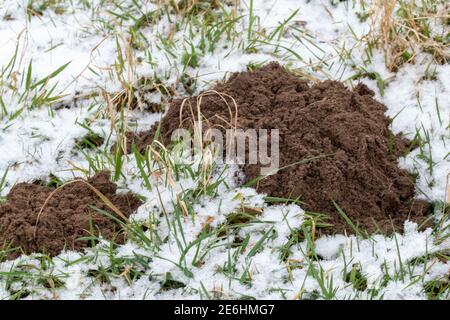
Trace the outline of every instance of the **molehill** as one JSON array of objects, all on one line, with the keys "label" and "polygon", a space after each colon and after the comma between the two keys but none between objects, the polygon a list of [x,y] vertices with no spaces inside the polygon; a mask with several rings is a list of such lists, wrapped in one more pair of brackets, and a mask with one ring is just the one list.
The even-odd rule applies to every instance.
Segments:
[{"label": "molehill", "polygon": [[5,202],[0,204],[0,247],[13,250],[8,253],[7,258],[15,258],[23,252],[27,254],[39,252],[54,256],[58,254],[64,249],[79,250],[90,245],[90,240],[80,240],[80,238],[101,236],[119,243],[123,243],[125,238],[119,224],[109,217],[95,210],[97,208],[121,220],[111,207],[99,197],[99,193],[105,197],[127,218],[142,203],[137,197],[131,194],[116,194],[117,185],[110,181],[109,173],[101,172],[84,182],[78,181],[70,182],[58,189],[31,183],[20,183],[14,186],[9,193]]},{"label": "molehill", "polygon": [[[234,126],[244,129],[251,128],[280,129],[280,167],[288,167],[260,181],[257,186],[258,191],[277,197],[287,197],[301,200],[303,209],[328,215],[333,227],[324,229],[320,233],[355,232],[337,209],[337,205],[359,229],[369,232],[383,232],[402,231],[405,219],[423,223],[430,208],[427,202],[415,199],[414,177],[398,166],[398,158],[413,148],[409,140],[391,132],[389,127],[391,120],[385,116],[386,107],[373,98],[374,93],[362,83],[352,90],[347,89],[341,82],[326,81],[312,85],[290,73],[277,63],[271,63],[253,71],[234,73],[226,82],[220,83],[200,96],[173,100],[167,113],[160,123],[160,140],[168,144],[173,131],[180,127],[192,128],[192,120],[197,118],[200,109],[203,126],[222,129]],[[148,131],[129,134],[130,140],[142,150],[153,141],[157,126]],[[259,176],[261,165],[243,165],[247,182]],[[291,164],[314,157],[320,158],[297,165]]]}]

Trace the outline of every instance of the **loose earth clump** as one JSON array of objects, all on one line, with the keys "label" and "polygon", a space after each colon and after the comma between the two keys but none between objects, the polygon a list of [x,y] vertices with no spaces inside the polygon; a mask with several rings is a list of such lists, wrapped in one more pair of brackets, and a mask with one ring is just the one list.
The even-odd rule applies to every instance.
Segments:
[{"label": "loose earth clump", "polygon": [[[54,256],[58,254],[65,249],[76,250],[87,247],[91,244],[91,240],[78,240],[82,237],[99,236],[113,240],[118,243],[123,243],[125,239],[119,224],[109,217],[96,211],[94,207],[107,212],[120,219],[90,186],[103,194],[127,218],[142,203],[137,197],[131,194],[116,194],[117,187],[115,183],[111,182],[109,172],[100,172],[89,179],[85,182],[77,181],[67,183],[58,189],[31,183],[20,183],[14,186],[8,194],[5,202],[0,204],[0,248],[10,249],[19,248],[7,254],[7,258],[15,258],[23,252],[27,254],[39,252]],[[39,211],[41,214],[38,219]]]},{"label": "loose earth clump", "polygon": [[[307,82],[289,73],[277,63],[271,63],[254,71],[233,74],[228,81],[218,84],[211,90],[202,95],[200,110],[205,127],[228,128],[236,124],[238,128],[280,129],[280,169],[304,159],[323,156],[309,162],[288,167],[260,181],[257,186],[258,191],[277,197],[297,198],[303,202],[302,208],[309,211],[327,214],[333,227],[320,232],[330,233],[354,231],[337,210],[336,204],[359,229],[369,232],[383,232],[402,231],[405,219],[420,222],[425,221],[430,206],[426,202],[414,199],[415,194],[414,179],[407,171],[398,167],[397,159],[413,147],[410,142],[398,135],[394,135],[389,128],[391,120],[385,116],[386,107],[373,98],[374,93],[362,83],[353,90],[349,90],[341,82],[327,81],[309,86]],[[167,114],[160,123],[160,140],[168,144],[173,131],[181,126],[192,128],[192,119],[197,119],[199,97],[190,97],[183,103],[183,99],[173,100]],[[130,135],[133,141],[141,150],[151,143],[156,131],[155,127],[149,131]],[[261,165],[243,165],[247,182],[259,176]],[[238,110],[236,118],[234,101]]]}]

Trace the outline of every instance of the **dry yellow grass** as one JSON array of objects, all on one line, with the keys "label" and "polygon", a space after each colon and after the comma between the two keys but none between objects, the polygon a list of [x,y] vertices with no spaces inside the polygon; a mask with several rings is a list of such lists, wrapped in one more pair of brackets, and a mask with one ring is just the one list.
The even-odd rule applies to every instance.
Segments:
[{"label": "dry yellow grass", "polygon": [[[386,63],[387,67],[392,71],[397,70],[403,63],[414,62],[419,52],[426,52],[432,55],[433,59],[439,63],[447,63],[450,59],[450,53],[448,40],[449,36],[450,14],[449,15],[450,4],[445,0],[423,0],[419,2],[411,0],[376,0],[373,4],[370,12],[371,20],[371,30],[369,38],[374,45],[384,50]],[[433,31],[439,28],[445,31],[441,33],[436,33]]]}]

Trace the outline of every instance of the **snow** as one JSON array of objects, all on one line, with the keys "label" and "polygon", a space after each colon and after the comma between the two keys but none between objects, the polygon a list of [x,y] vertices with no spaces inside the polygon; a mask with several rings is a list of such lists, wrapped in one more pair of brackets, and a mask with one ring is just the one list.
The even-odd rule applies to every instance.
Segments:
[{"label": "snow", "polygon": [[[291,254],[286,262],[279,257],[293,232],[309,219],[299,205],[294,204],[266,206],[263,195],[250,188],[239,187],[233,178],[237,167],[227,169],[225,183],[221,183],[215,196],[202,195],[191,205],[195,215],[180,215],[175,213],[178,201],[189,191],[195,190],[200,181],[185,174],[171,184],[165,184],[151,177],[153,189],[147,190],[139,176],[135,158],[131,157],[124,164],[121,185],[145,197],[146,201],[132,217],[133,224],[146,223],[155,227],[144,232],[148,236],[167,240],[146,245],[130,241],[110,253],[107,241],[82,253],[64,252],[53,259],[54,265],[47,270],[26,270],[32,275],[61,277],[64,286],[51,289],[35,283],[31,277],[15,282],[7,289],[5,276],[0,276],[0,298],[8,298],[14,291],[33,288],[25,299],[189,299],[206,298],[205,291],[223,298],[251,297],[269,299],[297,299],[324,293],[319,283],[333,281],[337,299],[359,298],[410,299],[426,299],[423,283],[449,275],[450,265],[434,258],[407,271],[401,267],[415,259],[450,249],[450,241],[439,242],[431,229],[418,232],[416,224],[406,221],[404,233],[388,237],[379,234],[365,240],[345,235],[325,236],[315,240],[315,252],[322,260],[312,261],[306,239],[290,247]],[[354,35],[360,37],[369,30],[368,23],[360,22],[355,13],[362,9],[351,1],[331,6],[328,1],[267,0],[254,2],[254,15],[260,16],[260,23],[269,33],[299,9],[291,21],[312,36],[310,41],[296,42],[292,31],[286,32],[278,42],[300,55],[300,61],[288,50],[277,56],[273,45],[259,44],[257,52],[244,53],[223,40],[216,44],[216,49],[199,57],[199,68],[183,68],[180,54],[170,58],[160,39],[171,32],[167,17],[162,17],[158,24],[142,29],[149,42],[148,52],[136,50],[136,55],[146,59],[134,66],[133,82],[142,76],[159,76],[168,85],[176,84],[184,72],[198,80],[198,92],[233,72],[245,70],[248,64],[279,60],[293,68],[303,70],[318,79],[331,78],[344,81],[354,74],[349,61],[343,67],[335,48],[354,48],[352,62],[363,65],[363,51]],[[12,20],[0,23],[0,66],[7,66],[18,45],[18,58],[15,68],[19,93],[23,91],[23,79],[31,60],[34,81],[40,80],[64,64],[71,62],[49,85],[57,84],[57,93],[65,95],[64,101],[70,103],[75,97],[105,90],[110,93],[122,90],[119,75],[127,77],[129,66],[118,75],[114,70],[118,54],[117,43],[121,44],[123,54],[128,30],[133,21],[120,22],[104,8],[90,9],[75,5],[60,15],[48,8],[41,16],[26,17],[26,1],[4,0],[0,6],[0,19],[10,13]],[[3,196],[16,182],[46,179],[51,172],[64,180],[84,174],[79,168],[91,172],[87,159],[74,149],[77,140],[88,133],[87,127],[105,137],[112,137],[101,147],[108,151],[116,137],[100,97],[78,100],[77,106],[50,111],[50,107],[28,108],[29,100],[21,101],[8,85],[13,79],[0,79],[0,93],[7,110],[6,114],[0,109],[0,179],[8,169]],[[447,176],[450,172],[449,144],[450,96],[449,65],[433,65],[434,79],[423,79],[429,69],[429,57],[425,54],[419,56],[415,64],[405,64],[395,74],[386,69],[382,52],[375,51],[367,70],[378,73],[387,84],[382,97],[374,80],[360,79],[376,92],[376,97],[387,106],[387,115],[393,118],[392,128],[395,133],[403,132],[411,140],[419,130],[421,137],[428,137],[429,148],[422,152],[434,162],[432,168],[417,148],[400,162],[401,166],[418,174],[418,197],[436,201],[444,201]],[[205,225],[218,228],[243,207],[261,209],[254,221],[220,238],[199,238]],[[131,280],[124,275],[109,279],[109,283],[92,276],[92,271],[114,265],[118,259],[125,261],[124,265],[143,274]],[[143,131],[158,121],[161,115],[129,110],[127,116]],[[360,273],[367,279],[367,289],[358,291],[345,281],[343,271],[357,265]],[[0,271],[5,273],[31,265],[41,265],[36,255],[0,263]],[[174,33],[174,51],[179,53],[186,45],[188,30],[182,29]],[[163,291],[162,285],[168,273],[186,287]],[[249,24],[248,11],[237,27],[244,30]],[[244,250],[231,244],[238,239],[249,241]],[[146,1],[141,12],[154,10],[155,4]],[[149,97],[155,102],[162,102],[162,95],[155,93]],[[247,32],[240,32],[238,39],[247,44]],[[320,70],[314,67],[324,62],[330,67]],[[10,116],[25,106],[17,119]],[[111,165],[105,160],[101,165],[112,170]],[[324,271],[311,275],[311,268]],[[256,251],[252,251],[261,241],[263,245]],[[145,61],[151,51],[151,64]],[[176,89],[183,95],[183,89],[179,84]],[[192,40],[197,44],[200,37],[194,36]],[[248,9],[248,1],[243,1],[243,7]],[[136,256],[145,264],[137,264]]]}]

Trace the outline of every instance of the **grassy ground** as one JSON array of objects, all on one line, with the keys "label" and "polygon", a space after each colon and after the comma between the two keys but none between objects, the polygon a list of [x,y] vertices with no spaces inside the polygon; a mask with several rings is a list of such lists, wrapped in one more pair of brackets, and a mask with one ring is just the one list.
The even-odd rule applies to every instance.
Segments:
[{"label": "grassy ground", "polygon": [[[425,0],[416,5],[409,1],[325,1],[321,4],[286,2],[282,9],[257,1],[124,1],[98,0],[96,6],[85,0],[37,0],[22,2],[11,0],[0,6],[0,20],[13,26],[15,41],[8,37],[8,28],[0,29],[0,39],[7,39],[8,56],[0,61],[0,126],[5,144],[0,161],[0,194],[4,197],[15,181],[44,178],[53,185],[62,185],[73,176],[88,176],[100,170],[109,169],[118,185],[141,195],[145,203],[128,223],[120,221],[130,240],[124,246],[91,237],[92,247],[84,253],[64,253],[55,258],[39,255],[2,262],[0,266],[0,297],[7,299],[34,298],[174,298],[190,297],[208,299],[238,298],[311,299],[448,299],[450,294],[449,275],[449,209],[445,207],[445,194],[449,163],[450,124],[448,74],[449,8],[445,1]],[[295,201],[258,195],[253,189],[236,186],[233,180],[234,167],[219,167],[205,153],[194,166],[184,163],[178,148],[154,142],[143,155],[135,151],[128,155],[124,153],[127,129],[144,130],[158,120],[171,97],[195,94],[234,71],[252,69],[271,60],[281,61],[293,72],[311,81],[334,79],[343,81],[350,86],[360,81],[367,83],[388,106],[394,132],[403,131],[420,146],[400,164],[418,174],[418,194],[434,202],[436,213],[432,228],[421,232],[412,224],[407,224],[404,235],[364,235],[354,226],[357,236],[340,235],[318,239],[317,232],[326,222],[326,217],[302,210]],[[22,151],[10,152],[17,143]],[[46,40],[43,30],[52,30]],[[9,248],[0,253],[1,262]]]}]

